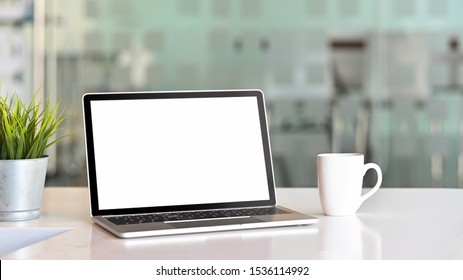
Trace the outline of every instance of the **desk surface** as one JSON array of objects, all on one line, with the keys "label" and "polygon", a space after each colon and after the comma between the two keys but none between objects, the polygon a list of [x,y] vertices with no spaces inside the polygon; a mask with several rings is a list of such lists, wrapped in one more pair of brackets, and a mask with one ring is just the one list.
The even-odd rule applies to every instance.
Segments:
[{"label": "desk surface", "polygon": [[198,234],[130,239],[118,239],[92,222],[89,213],[87,188],[82,187],[66,188],[49,187],[45,189],[41,217],[36,220],[12,223],[0,223],[0,228],[72,228],[65,232],[2,256],[1,259],[463,259],[463,189],[381,189],[362,205],[355,217],[327,217],[322,214],[317,189],[308,188],[277,189],[279,204],[319,217],[321,221],[317,225]]}]

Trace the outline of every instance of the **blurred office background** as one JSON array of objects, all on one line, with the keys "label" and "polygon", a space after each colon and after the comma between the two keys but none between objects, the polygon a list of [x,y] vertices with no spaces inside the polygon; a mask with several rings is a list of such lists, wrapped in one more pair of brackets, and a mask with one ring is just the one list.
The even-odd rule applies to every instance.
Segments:
[{"label": "blurred office background", "polygon": [[[461,49],[463,41],[463,2],[459,0],[172,0],[80,0],[0,0],[0,78],[3,93],[16,91],[27,98],[41,85],[43,93],[61,101],[69,116],[63,127],[69,136],[54,149],[46,185],[86,185],[86,173],[81,98],[85,92],[106,91],[257,88],[265,91],[276,180],[279,187],[316,187],[316,154],[323,152],[365,152],[366,160],[378,163],[384,171],[384,187],[463,187],[463,53]],[[375,174],[367,174],[366,183],[372,185],[376,179]]]}]

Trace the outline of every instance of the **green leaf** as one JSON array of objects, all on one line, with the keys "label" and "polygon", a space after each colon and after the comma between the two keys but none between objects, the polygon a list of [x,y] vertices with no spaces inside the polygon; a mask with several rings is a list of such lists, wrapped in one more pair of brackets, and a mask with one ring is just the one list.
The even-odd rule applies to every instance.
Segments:
[{"label": "green leaf", "polygon": [[11,99],[7,95],[4,97],[0,97],[0,159],[12,159],[35,158],[43,157],[46,149],[62,140],[65,136],[56,138],[56,134],[60,131],[59,126],[65,120],[64,111],[59,109],[59,101],[56,105],[52,106],[49,98],[37,101],[38,90],[34,95],[29,103],[25,103],[15,93]]}]

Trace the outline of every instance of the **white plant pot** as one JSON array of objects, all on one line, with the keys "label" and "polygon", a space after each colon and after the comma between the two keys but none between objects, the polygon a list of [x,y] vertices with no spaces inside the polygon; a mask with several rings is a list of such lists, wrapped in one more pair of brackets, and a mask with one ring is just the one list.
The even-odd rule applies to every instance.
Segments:
[{"label": "white plant pot", "polygon": [[42,202],[42,195],[45,183],[48,161],[48,156],[43,156],[45,157],[34,159],[4,160],[0,160],[0,221],[18,221],[35,219],[40,217],[40,210]]}]

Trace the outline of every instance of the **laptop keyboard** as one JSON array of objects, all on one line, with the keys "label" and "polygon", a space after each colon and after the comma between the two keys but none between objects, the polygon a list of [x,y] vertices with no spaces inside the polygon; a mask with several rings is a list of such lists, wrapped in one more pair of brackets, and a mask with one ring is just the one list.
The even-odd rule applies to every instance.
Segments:
[{"label": "laptop keyboard", "polygon": [[174,212],[154,214],[141,214],[107,217],[106,219],[117,225],[137,224],[159,222],[196,220],[205,219],[225,218],[232,217],[253,216],[264,215],[285,214],[290,212],[274,207],[261,207],[257,208],[251,208],[231,209],[217,210],[195,211]]}]

